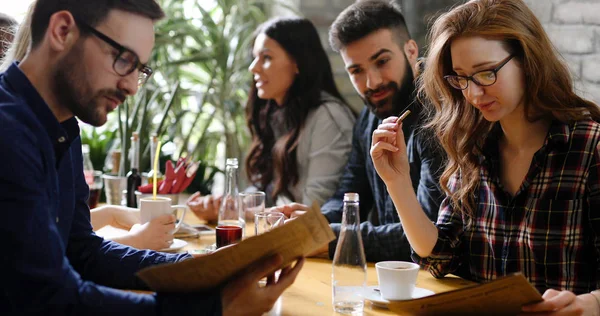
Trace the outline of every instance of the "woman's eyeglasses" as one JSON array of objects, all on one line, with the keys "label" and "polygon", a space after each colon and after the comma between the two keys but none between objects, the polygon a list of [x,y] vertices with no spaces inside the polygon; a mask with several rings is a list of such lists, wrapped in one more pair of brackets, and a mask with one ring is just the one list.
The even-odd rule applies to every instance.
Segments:
[{"label": "woman's eyeglasses", "polygon": [[488,86],[492,85],[496,82],[497,78],[497,72],[515,56],[510,55],[499,64],[496,68],[488,70],[479,71],[470,76],[452,75],[447,75],[443,78],[454,88],[460,90],[465,90],[468,86],[469,80],[480,86]]}]

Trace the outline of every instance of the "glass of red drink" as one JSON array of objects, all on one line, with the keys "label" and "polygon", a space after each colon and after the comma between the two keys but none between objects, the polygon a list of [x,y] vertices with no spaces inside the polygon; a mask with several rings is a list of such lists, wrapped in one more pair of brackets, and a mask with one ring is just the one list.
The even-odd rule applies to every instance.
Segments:
[{"label": "glass of red drink", "polygon": [[219,248],[233,244],[237,243],[237,242],[241,241],[242,237],[242,227],[235,225],[220,225],[216,227],[216,244],[217,248]]},{"label": "glass of red drink", "polygon": [[89,192],[88,205],[90,209],[96,208],[99,202],[103,186],[103,182],[102,177],[103,173],[100,171],[93,171],[93,181],[92,183],[88,183],[89,187]]}]

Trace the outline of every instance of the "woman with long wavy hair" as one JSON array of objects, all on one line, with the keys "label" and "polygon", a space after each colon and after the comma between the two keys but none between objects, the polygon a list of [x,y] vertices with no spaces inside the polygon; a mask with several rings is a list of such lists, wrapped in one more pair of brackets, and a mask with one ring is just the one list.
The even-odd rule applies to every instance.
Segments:
[{"label": "woman with long wavy hair", "polygon": [[543,294],[544,302],[523,307],[523,312],[600,312],[598,290],[600,283],[600,126],[600,111],[597,105],[576,95],[569,72],[536,17],[522,0],[474,0],[455,8],[437,19],[431,31],[426,67],[420,81],[420,93],[433,106],[434,116],[430,124],[448,155],[448,161],[440,181],[447,195],[440,209],[437,225],[432,224],[420,208],[412,190],[408,190],[410,179],[403,135],[396,118],[385,119],[374,133],[371,154],[378,173],[385,182],[395,204],[414,253],[413,258],[438,278],[452,272],[476,281],[490,280],[519,271]]},{"label": "woman with long wavy hair", "polygon": [[[249,69],[253,75],[253,82],[246,107],[247,124],[253,139],[246,160],[246,173],[253,186],[267,193],[267,206],[298,202],[309,205],[315,202],[322,204],[334,193],[351,149],[352,130],[355,118],[350,108],[346,105],[335,84],[330,64],[315,27],[309,20],[301,18],[276,18],[261,25],[257,30],[252,51],[253,61]],[[198,217],[209,220],[215,220],[220,199],[209,196],[201,196],[197,193],[188,200],[188,206]]]}]

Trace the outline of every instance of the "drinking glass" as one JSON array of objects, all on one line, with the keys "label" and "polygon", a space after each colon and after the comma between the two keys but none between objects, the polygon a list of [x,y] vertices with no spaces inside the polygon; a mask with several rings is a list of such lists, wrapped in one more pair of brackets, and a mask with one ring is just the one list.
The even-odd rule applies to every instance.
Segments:
[{"label": "drinking glass", "polygon": [[[284,224],[285,219],[285,215],[280,212],[259,212],[254,214],[254,219],[255,235],[262,234],[272,229],[280,226]],[[266,283],[266,278],[259,281],[259,286],[264,286]],[[278,279],[280,274],[280,269],[274,273],[275,279]]]},{"label": "drinking glass", "polygon": [[255,230],[255,234],[258,235],[266,232],[276,227],[280,226],[284,224],[285,216],[282,212],[260,212],[255,214],[254,223]]},{"label": "drinking glass", "polygon": [[[240,194],[241,207],[245,217],[246,223],[250,222],[251,224],[254,220],[255,214],[260,213],[265,211],[265,193],[261,191],[257,191],[253,192],[245,192]],[[249,232],[246,232],[247,236],[250,235]]]},{"label": "drinking glass", "polygon": [[220,225],[216,227],[216,247],[218,248],[222,247],[239,242],[242,238],[242,227],[235,225]]},{"label": "drinking glass", "polygon": [[93,184],[89,184],[89,190],[90,196],[89,194],[88,204],[90,209],[96,208],[100,199],[101,193],[103,186],[102,175],[104,174],[100,171],[94,171],[93,174]]}]

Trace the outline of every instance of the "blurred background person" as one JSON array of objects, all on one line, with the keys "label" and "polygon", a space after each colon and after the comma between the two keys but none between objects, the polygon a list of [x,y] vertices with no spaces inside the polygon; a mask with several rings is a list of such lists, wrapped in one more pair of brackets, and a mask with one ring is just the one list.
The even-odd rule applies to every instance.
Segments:
[{"label": "blurred background person", "polygon": [[13,40],[14,29],[18,24],[16,20],[6,14],[0,13],[0,61],[4,58],[6,51],[12,42]]},{"label": "blurred background person", "polygon": [[[15,21],[15,23],[11,31],[11,41],[5,48],[0,56],[5,58],[0,58],[1,61],[0,66],[0,72],[6,71],[13,62],[22,60],[25,55],[26,55],[30,45],[31,39],[31,19],[33,8],[36,2],[32,2],[28,9],[24,19],[18,26]],[[2,34],[2,26],[0,26],[0,34]],[[1,15],[0,20],[1,22]]]},{"label": "blurred background person", "polygon": [[[281,205],[296,201],[310,206],[314,201],[321,205],[334,193],[351,149],[352,130],[355,116],[340,94],[335,84],[330,63],[314,26],[309,20],[301,18],[276,18],[266,22],[257,29],[252,52],[253,61],[249,68],[253,75],[253,82],[246,108],[247,124],[253,139],[245,163],[245,171],[253,188],[266,192],[266,206]],[[212,196],[201,196],[198,192],[188,199],[188,206],[200,218],[211,221],[216,220],[221,200]]]},{"label": "blurred background person", "polygon": [[[334,195],[321,207],[321,211],[327,219],[337,238],[342,230],[344,194],[348,192],[358,193],[360,197],[360,229],[367,261],[410,260],[410,247],[396,210],[383,182],[376,172],[370,154],[371,139],[374,131],[384,118],[401,114],[408,109],[412,112],[403,122],[404,139],[407,143],[412,185],[421,206],[431,220],[436,221],[439,207],[444,195],[438,185],[440,172],[443,165],[443,151],[435,141],[434,135],[423,128],[428,119],[423,106],[415,96],[415,78],[418,74],[417,69],[418,46],[411,36],[399,7],[392,2],[384,0],[366,0],[354,3],[339,14],[331,26],[329,36],[331,47],[342,56],[349,77],[357,93],[365,104],[354,127],[353,147],[339,185]],[[307,211],[308,206],[296,203],[276,208],[291,218]],[[328,254],[329,258],[333,258],[337,243],[336,239],[312,255]]]}]

